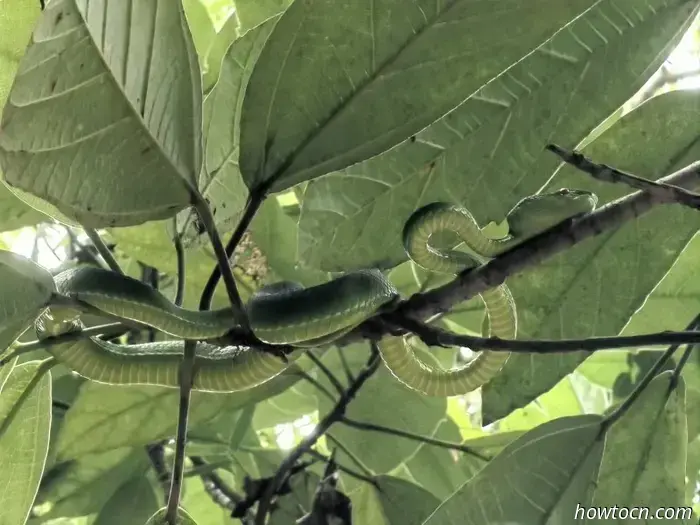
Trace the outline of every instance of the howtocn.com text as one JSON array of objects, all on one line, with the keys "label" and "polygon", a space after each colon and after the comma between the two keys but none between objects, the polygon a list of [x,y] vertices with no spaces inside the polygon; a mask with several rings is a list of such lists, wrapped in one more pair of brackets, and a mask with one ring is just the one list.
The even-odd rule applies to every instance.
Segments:
[{"label": "howtocn.com text", "polygon": [[620,507],[616,506],[606,507],[583,507],[577,504],[575,514],[575,520],[584,520],[606,519],[613,520],[619,519],[626,520],[673,520],[677,522],[691,524],[692,510],[690,507],[663,507],[656,509],[650,509],[646,507]]}]

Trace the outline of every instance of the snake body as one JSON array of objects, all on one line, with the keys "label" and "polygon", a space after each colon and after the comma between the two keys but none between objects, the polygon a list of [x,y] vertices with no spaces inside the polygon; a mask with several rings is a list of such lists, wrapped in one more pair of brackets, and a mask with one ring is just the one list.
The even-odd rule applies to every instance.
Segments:
[{"label": "snake body", "polygon": [[[396,300],[400,294],[379,270],[362,270],[348,273],[324,284],[308,288],[288,283],[277,283],[263,288],[252,297],[246,308],[251,327],[258,338],[269,344],[282,344],[296,347],[286,362],[272,354],[240,346],[221,347],[198,342],[194,390],[226,392],[243,390],[257,386],[278,375],[303,353],[304,348],[329,344]],[[483,234],[477,222],[467,210],[447,203],[434,203],[417,210],[406,223],[403,234],[404,247],[408,256],[417,264],[431,271],[455,274],[475,261],[480,263],[562,221],[589,211],[595,207],[596,199],[591,193],[577,190],[562,190],[523,199],[507,214],[511,235],[494,241]],[[55,277],[58,293],[110,315],[139,322],[178,338],[200,340],[219,338],[236,328],[231,310],[193,311],[177,307],[156,290],[137,280],[95,267],[83,266],[64,271]],[[178,372],[184,348],[184,341],[155,342],[137,345],[120,345],[93,337],[47,345],[47,351],[78,374],[95,381],[112,384],[146,384],[173,387],[179,387]],[[451,369],[438,368],[422,362],[406,337],[389,336],[377,345],[387,368],[405,385],[426,395],[443,396],[465,394],[486,383],[499,372],[508,357],[505,352],[484,352],[465,366]],[[507,287],[503,285],[481,294],[487,310],[491,335],[506,339],[516,338],[517,319],[514,301]],[[34,325],[40,339],[82,329],[79,309],[54,304],[41,314]],[[469,255],[456,251],[440,251],[430,245],[430,236],[441,230],[452,230],[475,254]]]}]

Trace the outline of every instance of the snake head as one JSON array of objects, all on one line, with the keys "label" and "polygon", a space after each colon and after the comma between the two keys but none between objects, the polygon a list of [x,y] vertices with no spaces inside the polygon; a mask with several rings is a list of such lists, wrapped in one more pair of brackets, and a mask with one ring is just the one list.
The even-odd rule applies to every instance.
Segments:
[{"label": "snake head", "polygon": [[530,196],[519,201],[507,215],[507,219],[511,235],[523,238],[532,237],[552,227],[561,222],[593,211],[597,204],[598,198],[594,193],[583,190],[563,188],[557,191]]}]

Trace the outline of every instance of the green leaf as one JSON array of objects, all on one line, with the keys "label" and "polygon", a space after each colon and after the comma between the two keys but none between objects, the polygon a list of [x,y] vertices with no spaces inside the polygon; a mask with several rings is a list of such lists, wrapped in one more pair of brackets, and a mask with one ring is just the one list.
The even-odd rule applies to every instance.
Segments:
[{"label": "green leaf", "polygon": [[[403,386],[382,364],[379,369],[363,386],[346,411],[346,415],[349,419],[388,427],[419,435],[432,436],[445,416],[447,402],[445,398],[429,397]],[[380,432],[361,430],[338,424],[331,429],[331,434],[344,446],[337,451],[337,462],[352,465],[352,459],[347,457],[343,449],[347,449],[373,471],[379,473],[386,473],[395,468],[418,449],[420,442]],[[366,345],[357,345],[348,346],[344,353],[355,375],[367,359]],[[327,352],[322,359],[325,364],[339,379],[345,377],[337,352]],[[331,401],[319,391],[317,395],[320,415],[328,413],[332,407]],[[327,378],[323,376],[317,379],[333,393],[334,390]],[[431,356],[425,352],[422,358],[431,363]]]},{"label": "green leaf", "polygon": [[[513,0],[503,1],[495,11],[490,4],[478,4],[465,0],[438,3],[422,0],[409,4],[395,0],[296,0],[283,14],[260,55],[247,90],[242,112],[240,168],[247,186],[251,189],[271,184],[271,191],[280,191],[332,171],[342,169],[383,152],[424,128],[457,106],[467,97],[594,3],[590,0],[542,1],[536,5]],[[501,34],[510,34],[511,38],[493,40],[496,29]]]},{"label": "green leaf", "polygon": [[[164,519],[167,512],[167,508],[162,508],[152,515],[144,525],[168,525]],[[183,509],[179,507],[177,514],[177,525],[197,525],[197,522]]]},{"label": "green leaf", "polygon": [[92,525],[122,525],[126,522],[135,524],[145,522],[158,508],[160,503],[149,480],[145,475],[145,470],[137,471],[137,476],[130,479],[119,488],[102,508]]},{"label": "green leaf", "polygon": [[[404,463],[414,480],[442,501],[450,495],[467,480],[485,465],[484,461],[467,453],[439,447],[427,443],[421,445],[413,456]],[[433,436],[434,438],[459,444],[462,440],[457,426],[449,419],[444,419]]]},{"label": "green leaf", "polygon": [[49,203],[70,219],[91,227],[136,225],[148,221],[170,217],[190,204],[190,194],[201,168],[201,82],[197,61],[180,2],[159,2],[117,3],[107,11],[95,0],[54,0],[47,5],[34,32],[31,44],[22,60],[3,114],[0,138],[0,163],[6,182]]},{"label": "green leaf", "polygon": [[216,31],[212,20],[206,6],[202,0],[182,0],[183,8],[190,31],[194,46],[201,63],[206,61],[206,57],[209,49],[216,35]]},{"label": "green leaf", "polygon": [[4,352],[29,326],[34,319],[48,303],[52,295],[56,290],[53,278],[49,272],[29,259],[5,250],[0,250],[0,353]]},{"label": "green leaf", "polygon": [[239,20],[235,10],[229,17],[218,33],[215,35],[206,58],[206,69],[203,76],[203,86],[205,92],[209,92],[217,81],[219,77],[222,66],[222,62],[230,46],[239,36]]},{"label": "green leaf", "polygon": [[[271,512],[268,525],[288,525],[293,522],[296,525],[303,525],[298,520],[303,517],[306,513],[303,509],[310,510],[316,488],[321,480],[319,476],[308,471],[296,475],[291,479],[289,484],[292,492],[283,496],[278,499],[278,506]],[[316,525],[316,521],[305,522],[311,525]]]},{"label": "green leaf", "polygon": [[[79,457],[84,454],[108,451],[127,446],[141,446],[171,437],[175,434],[179,394],[177,389],[143,386],[116,386],[87,382],[81,388],[81,392],[68,412],[57,443],[58,457],[63,460]],[[223,411],[232,412],[247,405],[257,403],[282,392],[299,380],[300,364],[293,364],[284,373],[260,386],[239,392],[217,394],[201,392],[192,392],[189,426],[195,430],[198,423],[206,423]]]},{"label": "green leaf", "polygon": [[[39,2],[35,0],[2,0],[4,6],[0,12],[0,34],[4,35],[0,43],[0,113],[5,104],[18,66],[31,35],[32,30],[41,12]],[[0,184],[0,231],[7,231],[34,224],[46,219],[44,215],[21,201],[6,188],[4,184]]]},{"label": "green leaf", "polygon": [[590,501],[590,487],[594,483],[603,451],[603,440],[599,438],[600,418],[596,416],[577,416],[558,419],[535,428],[511,444],[474,477],[441,504],[435,512],[425,521],[423,525],[466,525],[492,523],[521,523],[531,525],[552,525],[560,523],[571,523],[577,506],[587,506]]},{"label": "green leaf", "polygon": [[51,378],[40,361],[33,361],[15,367],[0,389],[0,503],[3,524],[23,525],[33,504],[42,475],[48,452],[51,420]]},{"label": "green leaf", "polygon": [[283,11],[291,4],[293,0],[236,0],[236,14],[240,22],[242,32],[250,29],[279,14]]},{"label": "green leaf", "polygon": [[[404,223],[420,206],[437,201],[453,202],[468,208],[480,224],[503,220],[508,210],[520,199],[537,192],[548,180],[560,161],[543,148],[551,140],[562,146],[574,147],[606,117],[642,87],[676,44],[695,14],[697,3],[684,0],[651,0],[648,10],[638,10],[638,0],[603,0],[467,100],[464,104],[408,141],[375,158],[311,182],[305,192],[300,223],[300,257],[302,264],[332,272],[372,266],[391,267],[407,259],[401,242]],[[455,35],[443,31],[445,43],[460,49],[478,47],[478,41],[465,47]],[[430,87],[414,92],[429,101],[438,88],[431,81]],[[430,78],[453,75],[452,65],[443,64],[441,73],[428,72]],[[363,121],[361,137],[370,139],[372,126]],[[351,127],[336,142],[349,147]],[[485,23],[476,12],[463,23]],[[498,35],[510,32],[506,26],[498,26]],[[530,24],[529,15],[523,14],[522,25]],[[475,33],[465,28],[464,36],[474,37]],[[483,30],[495,31],[488,20]],[[377,116],[383,118],[386,110],[376,109]],[[477,75],[475,68],[467,66],[466,71]],[[471,94],[473,90],[465,87],[460,93]],[[543,3],[537,7],[550,11]],[[459,6],[466,2],[449,2]],[[398,99],[393,93],[386,98]]]},{"label": "green leaf", "polygon": [[[199,178],[199,191],[207,200],[214,215],[218,230],[231,229],[238,220],[248,197],[248,190],[241,177],[238,165],[239,132],[243,96],[254,65],[266,40],[278,21],[276,17],[250,31],[231,44],[224,57],[218,82],[204,102],[204,128],[205,167]],[[200,236],[206,238],[206,233],[199,233],[192,224],[194,212],[186,215],[184,239],[189,243]]]},{"label": "green leaf", "polygon": [[39,509],[48,509],[38,513],[42,521],[63,517],[72,518],[98,514],[101,510],[117,493],[124,484],[133,479],[137,472],[141,472],[149,465],[145,451],[141,448],[121,448],[98,454],[86,454],[75,460],[56,464],[47,473],[37,498]]},{"label": "green leaf", "polygon": [[439,500],[429,492],[417,485],[392,476],[377,476],[380,491],[369,485],[364,485],[358,490],[350,494],[353,505],[352,512],[353,523],[384,525],[421,525],[424,521],[439,504]]},{"label": "green leaf", "polygon": [[653,380],[630,408],[612,427],[607,435],[603,460],[593,501],[594,507],[606,507],[615,505],[623,507],[649,507],[651,515],[659,508],[684,506],[685,502],[685,476],[687,453],[687,427],[685,409],[685,387],[682,378],[676,386],[671,383],[673,373],[667,370]]},{"label": "green leaf", "polygon": [[251,235],[254,241],[265,256],[267,263],[279,279],[301,283],[306,286],[311,286],[328,281],[330,277],[327,273],[301,267],[298,264],[297,239],[298,229],[296,221],[285,213],[277,198],[269,198],[261,207],[251,225]]},{"label": "green leaf", "polygon": [[[508,283],[518,307],[519,339],[582,338],[617,335],[669,270],[700,227],[700,217],[691,210],[677,206],[659,206],[635,220],[587,240],[523,273],[509,277]],[[700,99],[696,92],[673,92],[653,98],[623,118],[583,151],[586,155],[629,172],[643,174],[647,178],[656,179],[694,161],[700,152],[696,122],[700,114]],[[513,355],[498,376],[483,388],[483,420],[487,424],[526,404],[551,388],[585,359],[590,353],[578,352],[550,355]],[[547,189],[573,187],[593,191],[598,195],[600,206],[630,192],[627,186],[595,182],[572,168],[564,167]],[[645,332],[668,329],[654,321],[643,328]]]}]

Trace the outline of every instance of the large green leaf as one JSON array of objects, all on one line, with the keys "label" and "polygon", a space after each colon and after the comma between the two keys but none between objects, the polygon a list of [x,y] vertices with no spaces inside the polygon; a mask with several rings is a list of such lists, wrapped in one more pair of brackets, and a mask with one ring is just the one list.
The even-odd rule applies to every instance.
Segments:
[{"label": "large green leaf", "polygon": [[[279,18],[275,17],[248,32],[231,44],[223,58],[220,75],[217,83],[204,102],[204,131],[205,165],[199,179],[199,190],[209,203],[215,218],[219,230],[234,227],[247,200],[248,190],[241,177],[238,165],[240,119],[244,95],[246,87],[256,61],[264,44]],[[185,241],[191,241],[201,235],[206,237],[206,233],[197,231],[192,224],[193,213],[187,215]]]},{"label": "large green leaf", "polygon": [[50,273],[40,266],[28,259],[9,251],[0,250],[0,353],[4,352],[28,327],[41,310],[47,305],[52,295],[56,290],[54,281]]},{"label": "large green leaf", "polygon": [[578,416],[558,419],[535,428],[511,444],[479,473],[459,489],[449,498],[425,521],[423,525],[482,525],[488,523],[512,523],[532,525],[553,525],[561,523],[572,523],[577,506],[586,506],[590,501],[590,489],[595,480],[603,450],[603,439],[599,438],[600,418],[595,416]]},{"label": "large green leaf", "polygon": [[[402,230],[407,219],[423,204],[441,200],[466,206],[482,225],[491,220],[500,222],[516,201],[539,190],[547,182],[559,160],[543,148],[550,141],[572,148],[646,82],[676,44],[693,17],[698,3],[685,0],[652,0],[648,10],[638,10],[639,0],[603,0],[438,122],[392,150],[370,160],[311,182],[305,192],[300,223],[300,256],[302,263],[334,272],[370,266],[393,266],[407,259],[402,246]],[[347,138],[337,139],[339,144],[347,144]]]},{"label": "large green leaf", "polygon": [[236,0],[236,13],[240,23],[242,31],[246,31],[279,14],[287,8],[291,4],[293,0]]},{"label": "large green leaf", "polygon": [[[143,470],[149,463],[144,449],[121,448],[98,454],[87,454],[75,460],[57,464],[47,474],[37,497],[37,506],[44,511],[38,513],[40,521],[62,518],[77,518],[81,516],[96,515],[115,496],[120,487],[133,478],[136,473]],[[28,525],[34,525],[35,520],[30,520]]]},{"label": "large green leaf", "polygon": [[392,476],[377,476],[379,491],[370,485],[366,485],[350,494],[353,505],[352,511],[353,523],[379,525],[420,525],[440,503],[438,499],[426,490],[415,484]]},{"label": "large green leaf", "polygon": [[[427,443],[422,445],[404,464],[415,481],[442,501],[450,495],[466,481],[485,465],[485,461],[466,453],[439,447]],[[455,443],[461,443],[461,438],[458,427],[450,419],[445,419],[441,423],[433,437],[442,440]]]},{"label": "large green leaf", "polygon": [[671,383],[673,372],[666,371],[655,378],[630,408],[613,426],[606,438],[605,452],[593,500],[594,507],[609,507],[615,505],[623,507],[648,507],[652,513],[661,508],[685,505],[685,471],[687,455],[687,426],[685,410],[685,388],[682,378],[676,386]]},{"label": "large green leaf", "polygon": [[235,10],[228,18],[213,40],[206,58],[206,69],[203,75],[203,86],[205,92],[209,92],[219,78],[223,59],[232,43],[239,37],[239,20]]},{"label": "large green leaf", "polygon": [[159,500],[156,496],[153,485],[146,476],[145,467],[136,471],[136,475],[121,486],[113,495],[102,508],[92,525],[122,525],[126,522],[131,523],[145,523],[149,518],[159,507]]},{"label": "large green leaf", "polygon": [[[593,4],[594,0],[540,1],[536,4],[514,0],[502,0],[496,10],[490,3],[456,0],[439,3],[423,0],[408,3],[397,0],[296,0],[283,14],[260,56],[250,80],[242,111],[240,168],[246,183],[250,189],[272,182],[271,191],[278,191],[332,171],[342,169],[378,154],[399,143],[450,111],[481,86],[515,62]],[[615,17],[624,26],[624,18],[617,13]],[[496,32],[509,38],[493,38]]]},{"label": "large green leaf", "polygon": [[[40,14],[39,3],[35,0],[0,0],[0,34],[4,35],[0,43],[0,113],[4,106],[11,87],[18,66],[30,37],[34,25]],[[7,231],[34,224],[46,219],[45,216],[24,203],[12,194],[4,185],[0,184],[0,231]]]},{"label": "large green leaf", "polygon": [[206,57],[216,35],[216,31],[212,20],[205,4],[202,0],[182,0],[183,7],[196,51],[201,63],[206,61]]},{"label": "large green leaf", "polygon": [[71,219],[92,227],[141,224],[146,221],[169,217],[190,204],[190,191],[195,185],[201,166],[201,84],[198,63],[180,2],[140,0],[110,3],[108,10],[98,0],[53,0],[47,6],[34,32],[31,44],[22,60],[3,114],[0,138],[0,163],[7,183],[44,200]]},{"label": "large green leaf", "polygon": [[[87,453],[103,452],[127,446],[144,445],[171,437],[175,434],[179,394],[177,389],[143,386],[116,386],[87,382],[81,388],[81,392],[67,414],[57,443],[58,457],[62,460],[78,457]],[[279,376],[257,387],[245,391],[222,394],[193,392],[191,401],[190,424],[195,430],[198,423],[206,423],[223,411],[232,412],[239,408],[256,403],[280,393],[299,380],[299,365],[295,364]]]},{"label": "large green leaf", "polygon": [[42,366],[42,362],[35,361],[16,366],[0,389],[0,506],[1,510],[0,521],[3,525],[23,525],[33,504],[42,475],[48,451],[51,420],[51,377]]},{"label": "large green leaf", "polygon": [[[700,216],[686,207],[660,206],[634,221],[585,241],[525,272],[511,277],[507,281],[518,306],[519,338],[580,338],[617,335],[673,265],[700,226]],[[653,179],[669,173],[695,160],[700,152],[696,122],[700,115],[700,98],[696,92],[674,92],[654,98],[627,115],[583,151],[592,158]],[[587,352],[547,355],[514,354],[496,378],[483,389],[484,422],[489,423],[526,404],[553,386],[587,357]],[[598,194],[601,205],[630,192],[626,186],[595,182],[568,166],[560,171],[548,188],[573,187],[591,190]],[[655,321],[644,326],[644,332],[668,329]]]}]

